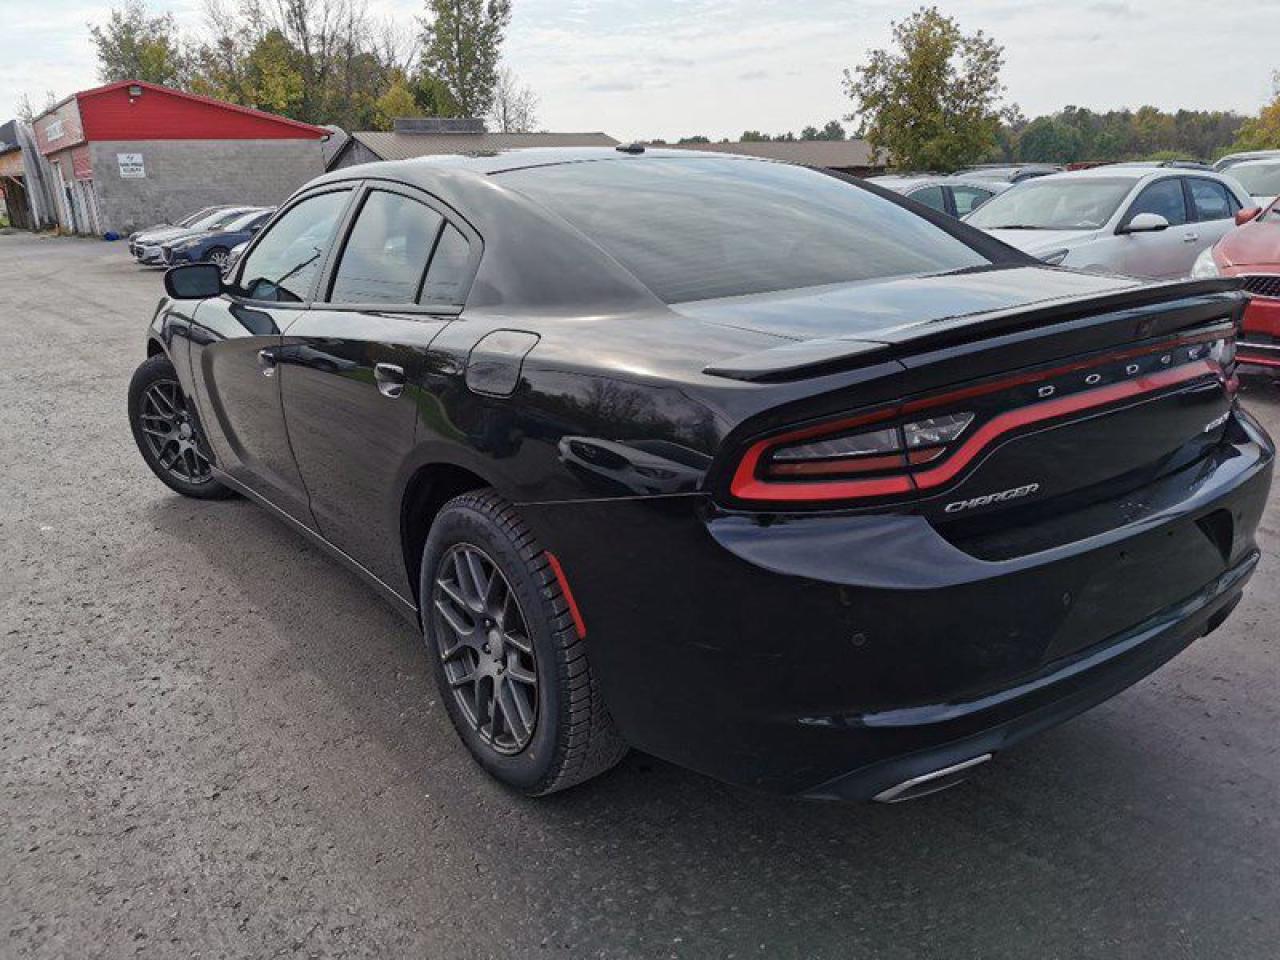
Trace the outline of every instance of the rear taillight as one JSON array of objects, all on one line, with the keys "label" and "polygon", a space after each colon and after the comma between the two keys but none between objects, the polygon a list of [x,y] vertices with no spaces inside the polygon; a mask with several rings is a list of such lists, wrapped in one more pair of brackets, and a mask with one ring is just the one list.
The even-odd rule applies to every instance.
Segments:
[{"label": "rear taillight", "polygon": [[974,413],[960,412],[916,420],[894,426],[856,432],[809,442],[774,447],[761,469],[764,476],[781,478],[849,476],[897,470],[936,459],[944,453],[946,445],[959,438],[974,419]]},{"label": "rear taillight", "polygon": [[737,500],[757,502],[832,503],[904,496],[939,489],[957,479],[982,453],[1012,433],[1107,406],[1125,403],[1199,379],[1215,377],[1229,394],[1234,392],[1234,337],[1219,329],[1056,367],[993,379],[936,395],[911,399],[858,416],[796,428],[753,442],[743,454],[730,481],[730,492]]}]

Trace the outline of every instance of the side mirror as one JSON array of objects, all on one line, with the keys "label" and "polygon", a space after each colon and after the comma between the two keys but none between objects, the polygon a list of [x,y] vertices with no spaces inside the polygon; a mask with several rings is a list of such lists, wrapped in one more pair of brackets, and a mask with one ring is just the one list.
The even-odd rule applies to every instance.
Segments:
[{"label": "side mirror", "polygon": [[1145,212],[1136,215],[1121,229],[1121,233],[1135,233],[1156,232],[1166,230],[1170,225],[1168,220],[1160,214]]},{"label": "side mirror", "polygon": [[167,270],[164,277],[164,286],[167,294],[174,299],[206,299],[220,295],[223,289],[221,268],[217,265],[212,263],[196,263],[173,267]]},{"label": "side mirror", "polygon": [[1234,216],[1235,225],[1241,226],[1255,219],[1261,214],[1262,210],[1259,206],[1238,210]]}]

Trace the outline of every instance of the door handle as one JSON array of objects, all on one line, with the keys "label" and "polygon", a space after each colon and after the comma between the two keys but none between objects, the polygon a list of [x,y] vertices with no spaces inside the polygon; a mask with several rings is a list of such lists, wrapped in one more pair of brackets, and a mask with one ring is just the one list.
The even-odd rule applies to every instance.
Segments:
[{"label": "door handle", "polygon": [[1199,237],[1196,233],[1192,232],[1188,232],[1183,235],[1183,241],[1189,243],[1198,241]]},{"label": "door handle", "polygon": [[271,377],[275,374],[277,363],[277,358],[274,350],[270,348],[263,348],[258,353],[258,357],[259,367],[264,377]]},{"label": "door handle", "polygon": [[403,392],[406,381],[404,370],[401,366],[385,363],[377,363],[374,369],[375,380],[378,390],[382,395],[392,399],[398,398]]}]

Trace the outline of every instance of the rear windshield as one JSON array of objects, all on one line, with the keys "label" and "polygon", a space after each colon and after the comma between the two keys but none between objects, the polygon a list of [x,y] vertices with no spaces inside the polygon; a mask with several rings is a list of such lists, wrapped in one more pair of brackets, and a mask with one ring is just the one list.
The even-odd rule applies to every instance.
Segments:
[{"label": "rear windshield", "polygon": [[587,162],[528,168],[502,173],[503,182],[559,214],[603,248],[667,304],[913,274],[951,271],[991,263],[974,249],[919,216],[846,181],[800,167],[765,162],[703,158],[654,158]]},{"label": "rear windshield", "polygon": [[1230,172],[1251,196],[1274,196],[1280,193],[1280,163],[1259,164],[1248,163],[1234,166]]}]

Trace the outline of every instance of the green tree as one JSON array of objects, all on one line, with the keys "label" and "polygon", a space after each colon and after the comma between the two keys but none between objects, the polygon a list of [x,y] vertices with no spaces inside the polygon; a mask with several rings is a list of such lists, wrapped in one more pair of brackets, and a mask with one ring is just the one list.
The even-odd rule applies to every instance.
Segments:
[{"label": "green tree", "polygon": [[1233,151],[1242,151],[1280,148],[1280,70],[1272,76],[1273,90],[1273,99],[1262,108],[1257,116],[1246,119],[1240,127],[1236,137],[1230,148]]},{"label": "green tree", "polygon": [[1050,116],[1043,116],[1031,121],[1020,134],[1017,144],[1018,160],[1066,164],[1082,159],[1082,139],[1080,133],[1070,125]]},{"label": "green tree", "polygon": [[428,72],[424,71],[418,75],[413,85],[413,96],[421,115],[436,117],[453,117],[462,115],[447,86],[439,79]]},{"label": "green tree", "polygon": [[955,20],[940,13],[936,7],[922,7],[906,20],[892,24],[894,48],[873,50],[866,63],[844,73],[844,89],[855,105],[849,119],[860,121],[859,133],[874,149],[887,151],[896,165],[904,168],[951,170],[979,160],[995,147],[1003,113],[998,103],[1004,91],[999,78],[1004,49],[981,31],[965,35]]},{"label": "green tree", "polygon": [[424,23],[422,62],[423,72],[437,78],[450,95],[454,116],[485,117],[492,107],[497,81],[501,46],[511,15],[511,0],[426,0],[427,17]]},{"label": "green tree", "polygon": [[394,76],[388,88],[375,102],[375,129],[390,130],[396,117],[410,117],[423,115],[414,97],[414,92],[407,79],[401,74]]},{"label": "green tree", "polygon": [[837,120],[834,119],[827,122],[822,129],[819,139],[834,141],[842,141],[846,139],[846,132],[844,126]]},{"label": "green tree", "polygon": [[712,141],[707,137],[703,135],[693,135],[695,136],[683,137],[676,142],[679,144],[708,144]]},{"label": "green tree", "polygon": [[757,130],[748,130],[743,132],[740,138],[740,142],[767,142],[772,138]]},{"label": "green tree", "polygon": [[99,79],[106,83],[132,79],[182,87],[186,78],[187,58],[172,14],[151,16],[143,0],[126,0],[124,6],[112,9],[105,25],[89,25],[90,34],[97,53]]}]

